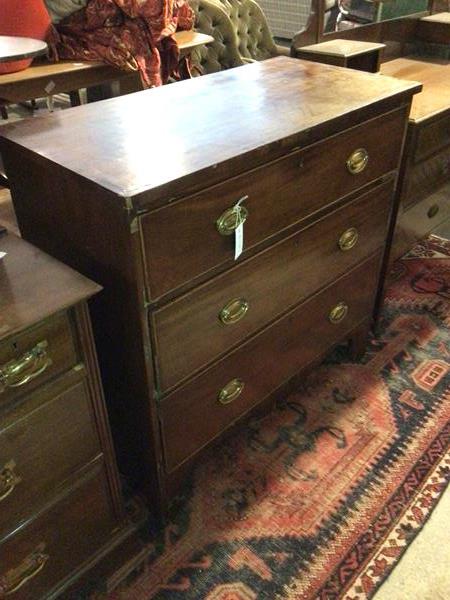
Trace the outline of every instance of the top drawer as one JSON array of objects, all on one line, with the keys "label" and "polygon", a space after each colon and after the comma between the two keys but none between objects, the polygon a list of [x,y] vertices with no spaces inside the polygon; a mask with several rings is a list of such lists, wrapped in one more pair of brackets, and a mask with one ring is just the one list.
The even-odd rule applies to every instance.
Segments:
[{"label": "top drawer", "polygon": [[362,186],[397,168],[406,120],[406,109],[402,108],[362,124],[269,164],[210,188],[173,204],[151,212],[141,217],[141,231],[145,259],[149,297],[155,299],[219,265],[226,263],[232,264],[234,259],[234,235],[220,235],[217,225],[218,218],[245,196],[249,197],[241,204],[249,211],[244,227],[244,254],[261,242]]},{"label": "top drawer", "polygon": [[450,115],[447,115],[436,120],[421,125],[418,133],[416,150],[414,159],[416,163],[421,161],[442,149],[450,145]]},{"label": "top drawer", "polygon": [[3,340],[0,344],[0,407],[9,401],[36,388],[55,376],[66,371],[77,363],[77,353],[73,337],[71,324],[67,312],[54,316],[32,328]]}]

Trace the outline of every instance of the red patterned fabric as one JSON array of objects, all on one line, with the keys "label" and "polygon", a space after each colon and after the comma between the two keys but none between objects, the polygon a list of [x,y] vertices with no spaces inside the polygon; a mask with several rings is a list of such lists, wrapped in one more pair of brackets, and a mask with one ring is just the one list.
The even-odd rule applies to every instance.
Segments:
[{"label": "red patterned fabric", "polygon": [[167,81],[168,77],[177,72],[179,55],[178,47],[171,35],[178,29],[191,29],[193,25],[193,12],[185,0],[90,0],[85,8],[73,14],[58,24],[49,41],[56,59],[83,60],[100,60],[124,70],[139,71],[144,87],[158,86]]}]

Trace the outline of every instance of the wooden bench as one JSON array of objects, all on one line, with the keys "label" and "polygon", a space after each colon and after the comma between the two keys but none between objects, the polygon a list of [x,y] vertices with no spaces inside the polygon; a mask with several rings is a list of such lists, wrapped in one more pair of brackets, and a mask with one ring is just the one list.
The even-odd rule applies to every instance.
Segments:
[{"label": "wooden bench", "polygon": [[5,104],[9,104],[23,102],[31,99],[45,97],[62,93],[68,93],[73,91],[114,81],[118,81],[131,78],[136,80],[136,74],[125,72],[100,62],[71,62],[64,61],[56,63],[43,62],[34,64],[27,69],[16,73],[0,75],[0,99]]},{"label": "wooden bench", "polygon": [[[7,104],[23,102],[31,99],[66,93],[115,81],[119,82],[121,94],[140,90],[142,87],[137,73],[125,72],[101,62],[62,61],[57,63],[51,63],[45,61],[31,65],[28,69],[15,73],[0,75],[0,102]],[[214,41],[211,36],[193,31],[181,31],[173,34],[179,45],[181,56],[187,56],[193,48]]]}]

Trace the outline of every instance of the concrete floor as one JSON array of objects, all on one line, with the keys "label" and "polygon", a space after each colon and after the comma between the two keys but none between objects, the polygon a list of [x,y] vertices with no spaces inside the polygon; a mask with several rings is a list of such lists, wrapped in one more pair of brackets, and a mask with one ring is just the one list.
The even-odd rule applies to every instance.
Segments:
[{"label": "concrete floor", "polygon": [[375,595],[373,600],[450,600],[450,488],[448,488],[423,529],[409,547],[391,574]]}]

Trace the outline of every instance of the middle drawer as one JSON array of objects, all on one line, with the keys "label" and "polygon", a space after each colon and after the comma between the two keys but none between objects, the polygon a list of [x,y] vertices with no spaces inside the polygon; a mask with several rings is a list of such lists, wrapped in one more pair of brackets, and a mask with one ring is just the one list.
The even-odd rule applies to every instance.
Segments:
[{"label": "middle drawer", "polygon": [[174,301],[152,314],[158,360],[159,384],[161,391],[165,391],[195,372],[320,288],[326,285],[383,246],[390,212],[393,184],[388,181],[310,226]]},{"label": "middle drawer", "polygon": [[101,452],[91,410],[86,375],[83,370],[73,370],[40,390],[40,402],[39,407],[24,415],[20,407],[3,417],[0,429],[0,539],[24,520],[28,518],[53,496],[60,485]]}]

